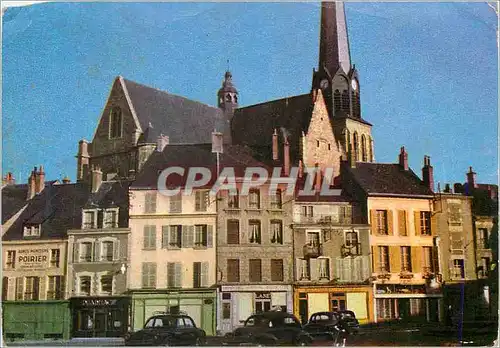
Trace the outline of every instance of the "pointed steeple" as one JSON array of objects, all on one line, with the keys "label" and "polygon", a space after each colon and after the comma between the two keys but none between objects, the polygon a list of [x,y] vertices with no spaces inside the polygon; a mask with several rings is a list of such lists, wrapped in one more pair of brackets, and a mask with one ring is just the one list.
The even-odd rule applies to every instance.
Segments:
[{"label": "pointed steeple", "polygon": [[350,72],[351,68],[349,45],[346,20],[343,2],[322,2],[321,17],[320,42],[319,67],[319,72],[325,67],[331,76],[335,75],[340,66],[347,75]]}]

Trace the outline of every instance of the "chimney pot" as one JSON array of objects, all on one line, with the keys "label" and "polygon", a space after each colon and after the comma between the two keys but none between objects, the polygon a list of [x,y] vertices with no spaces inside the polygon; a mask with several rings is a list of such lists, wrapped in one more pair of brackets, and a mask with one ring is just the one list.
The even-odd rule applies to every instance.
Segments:
[{"label": "chimney pot", "polygon": [[274,161],[277,161],[279,157],[278,154],[278,136],[277,131],[275,128],[272,137],[272,157]]},{"label": "chimney pot", "polygon": [[288,176],[290,172],[290,148],[288,140],[288,139],[285,135],[284,150],[284,172],[285,176]]},{"label": "chimney pot", "polygon": [[430,157],[426,155],[424,157],[424,165],[422,169],[422,179],[425,185],[433,192],[434,192],[434,183],[433,172],[433,168],[430,163]]},{"label": "chimney pot", "polygon": [[477,188],[476,175],[476,174],[473,170],[471,166],[469,167],[469,171],[467,174],[467,179],[468,187],[471,188]]},{"label": "chimney pot", "polygon": [[399,159],[399,164],[405,171],[409,170],[408,159],[408,155],[403,145],[400,150]]}]

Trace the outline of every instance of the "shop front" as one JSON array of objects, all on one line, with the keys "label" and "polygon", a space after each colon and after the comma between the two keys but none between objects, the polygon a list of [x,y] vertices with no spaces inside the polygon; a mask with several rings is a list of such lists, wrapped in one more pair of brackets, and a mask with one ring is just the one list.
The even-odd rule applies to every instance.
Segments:
[{"label": "shop front", "polygon": [[246,319],[251,315],[255,313],[263,312],[278,308],[282,311],[288,312],[292,312],[293,308],[293,296],[292,287],[288,285],[267,285],[245,286],[221,286],[218,296],[218,331],[225,333],[233,331],[236,328],[243,325]]},{"label": "shop front", "polygon": [[374,297],[375,299],[374,310],[376,314],[376,322],[389,321],[395,320],[413,322],[438,322],[442,320],[443,316],[442,310],[443,308],[442,293],[434,289],[431,289],[424,285],[379,284],[374,284]]},{"label": "shop front", "polygon": [[192,318],[197,326],[203,329],[207,335],[214,335],[216,323],[215,315],[216,311],[216,289],[203,290],[199,289],[192,290],[188,290],[170,291],[166,290],[162,291],[151,291],[141,290],[135,291],[131,294],[132,300],[132,330],[135,331],[142,329],[147,319],[156,314],[168,312],[184,312]]},{"label": "shop front", "polygon": [[73,298],[70,300],[72,317],[73,322],[72,337],[122,337],[128,331],[129,315],[130,298],[126,297],[86,297],[84,298]]},{"label": "shop front", "polygon": [[314,312],[348,310],[353,311],[361,324],[367,323],[373,321],[373,312],[371,311],[373,300],[373,292],[371,286],[338,286],[334,287],[328,286],[309,286],[297,285],[294,291],[294,313],[304,324]]}]

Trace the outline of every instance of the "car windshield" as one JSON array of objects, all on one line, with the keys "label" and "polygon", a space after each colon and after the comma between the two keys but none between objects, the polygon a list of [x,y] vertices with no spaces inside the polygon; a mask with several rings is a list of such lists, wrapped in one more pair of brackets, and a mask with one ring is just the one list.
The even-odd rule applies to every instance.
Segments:
[{"label": "car windshield", "polygon": [[354,319],[355,317],[354,313],[350,312],[342,312],[341,314],[340,312],[341,319]]}]

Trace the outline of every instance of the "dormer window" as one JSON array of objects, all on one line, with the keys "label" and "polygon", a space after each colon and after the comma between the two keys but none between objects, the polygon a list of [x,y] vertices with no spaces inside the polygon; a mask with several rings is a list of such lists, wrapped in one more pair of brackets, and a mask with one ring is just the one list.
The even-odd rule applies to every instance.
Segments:
[{"label": "dormer window", "polygon": [[93,229],[97,227],[96,225],[97,215],[97,211],[93,210],[89,210],[91,211],[84,211],[83,214],[83,221],[82,228],[85,229]]},{"label": "dormer window", "polygon": [[118,227],[118,212],[117,208],[112,210],[106,210],[104,213],[104,219],[103,224],[104,228],[114,228]]},{"label": "dormer window", "polygon": [[24,227],[24,237],[39,237],[40,235],[40,224],[26,224]]},{"label": "dormer window", "polygon": [[110,116],[110,124],[109,135],[110,139],[117,138],[121,138],[122,136],[122,113],[120,108],[116,106],[111,109]]}]

